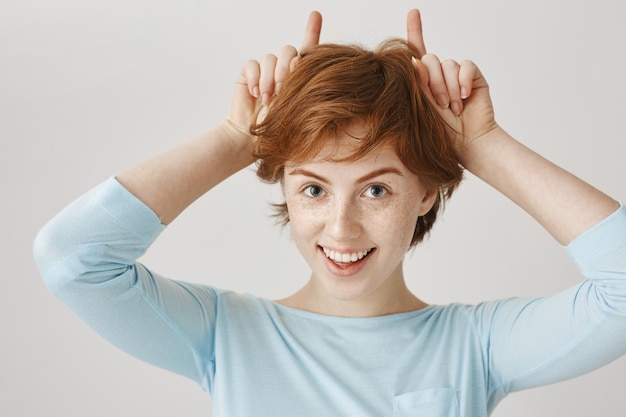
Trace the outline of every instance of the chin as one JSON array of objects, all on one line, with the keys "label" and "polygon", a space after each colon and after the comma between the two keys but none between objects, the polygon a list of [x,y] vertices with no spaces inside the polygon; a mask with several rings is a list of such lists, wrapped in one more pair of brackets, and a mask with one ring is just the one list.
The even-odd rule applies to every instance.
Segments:
[{"label": "chin", "polygon": [[358,282],[353,278],[332,277],[329,282],[323,282],[322,287],[328,296],[336,301],[345,302],[354,302],[359,301],[372,294],[375,290],[366,285],[362,282]]}]

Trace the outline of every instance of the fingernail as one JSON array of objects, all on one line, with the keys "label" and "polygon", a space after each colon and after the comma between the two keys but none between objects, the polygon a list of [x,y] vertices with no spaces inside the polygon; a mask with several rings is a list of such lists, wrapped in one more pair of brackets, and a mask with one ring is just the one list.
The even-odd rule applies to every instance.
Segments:
[{"label": "fingernail", "polygon": [[275,87],[275,93],[278,93],[280,90],[282,85],[281,83],[277,83]]},{"label": "fingernail", "polygon": [[437,100],[438,104],[444,108],[447,108],[449,104],[447,96],[444,94],[440,94],[437,96]]},{"label": "fingernail", "polygon": [[455,101],[452,101],[450,104],[450,108],[455,115],[461,114],[460,113],[461,108],[459,103]]},{"label": "fingernail", "polygon": [[253,87],[253,91],[252,92],[254,97],[258,98],[260,93],[259,91],[259,87],[258,86],[254,86],[256,87]]},{"label": "fingernail", "polygon": [[468,92],[466,88],[465,87],[461,87],[461,97],[462,99],[466,99],[468,96]]}]

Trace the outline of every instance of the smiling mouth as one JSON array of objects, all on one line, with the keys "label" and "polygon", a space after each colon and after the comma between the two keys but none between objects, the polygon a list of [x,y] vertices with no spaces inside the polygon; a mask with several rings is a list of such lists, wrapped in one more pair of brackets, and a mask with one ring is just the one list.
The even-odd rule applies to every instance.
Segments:
[{"label": "smiling mouth", "polygon": [[359,261],[364,258],[372,252],[375,249],[373,248],[361,251],[348,253],[342,253],[331,250],[324,247],[321,247],[326,257],[336,263],[351,263]]}]

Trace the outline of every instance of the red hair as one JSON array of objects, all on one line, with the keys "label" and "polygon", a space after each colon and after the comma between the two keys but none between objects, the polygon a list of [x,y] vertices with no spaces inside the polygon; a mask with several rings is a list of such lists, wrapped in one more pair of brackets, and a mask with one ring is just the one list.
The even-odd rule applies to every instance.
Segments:
[{"label": "red hair", "polygon": [[[418,56],[417,51],[407,42],[395,39],[384,42],[373,52],[358,46],[325,44],[314,47],[304,52],[301,60],[282,85],[281,91],[274,99],[263,122],[251,129],[257,139],[255,153],[258,168],[257,175],[266,182],[275,183],[282,180],[286,163],[301,163],[313,159],[329,141],[336,140],[338,133],[357,123],[366,128],[367,133],[360,140],[357,149],[344,160],[355,160],[386,144],[392,144],[399,158],[410,171],[417,175],[427,188],[439,190],[433,209],[418,219],[411,246],[421,241],[431,228],[444,201],[449,198],[462,178],[463,172],[448,136],[449,127],[422,90],[418,76],[411,62],[412,56]],[[285,225],[289,220],[286,204],[277,204],[277,215]]]}]

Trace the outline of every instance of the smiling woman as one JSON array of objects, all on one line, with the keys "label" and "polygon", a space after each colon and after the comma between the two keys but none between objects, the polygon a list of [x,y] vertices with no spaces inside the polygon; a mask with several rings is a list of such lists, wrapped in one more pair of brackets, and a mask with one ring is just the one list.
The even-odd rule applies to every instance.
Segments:
[{"label": "smiling woman", "polygon": [[[239,74],[229,117],[202,136],[102,183],[63,210],[40,231],[35,243],[36,259],[49,289],[106,339],[140,359],[191,378],[212,396],[214,416],[376,416],[485,417],[511,392],[572,378],[601,366],[626,354],[626,211],[618,202],[520,144],[496,123],[487,81],[473,61],[441,61],[424,48],[419,11],[408,14],[408,41],[388,41],[372,52],[358,47],[318,44],[322,16],[312,12],[301,54],[292,46],[246,63]],[[586,279],[553,295],[531,298],[511,298],[477,304],[430,305],[413,294],[406,285],[403,269],[404,254],[428,233],[441,206],[459,182],[465,168],[532,215],[569,252]],[[307,283],[298,291],[278,301],[164,277],[137,261],[171,221],[200,196],[256,160],[260,179],[281,183],[285,202],[278,208],[311,272]],[[271,270],[258,272],[258,276],[275,276]]]},{"label": "smiling woman", "polygon": [[303,310],[340,316],[377,316],[416,310],[423,303],[407,291],[400,263],[419,232],[418,219],[430,211],[438,195],[437,190],[423,185],[419,177],[409,170],[400,159],[391,142],[353,161],[348,159],[361,144],[360,134],[366,131],[361,127],[339,135],[308,162],[297,164],[287,162],[282,183],[286,201],[285,210],[290,214],[292,235],[295,243],[312,271],[309,283],[293,296],[279,302]]}]

